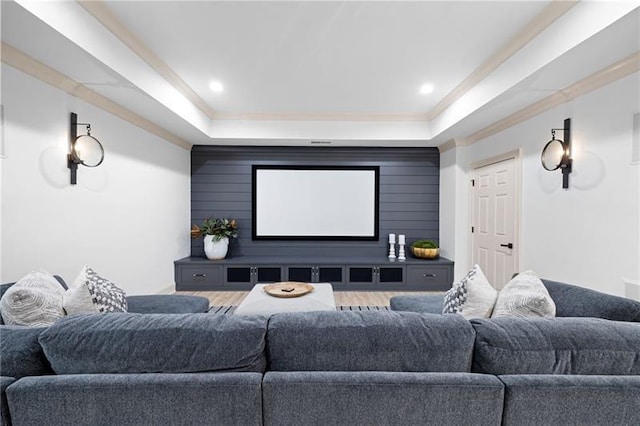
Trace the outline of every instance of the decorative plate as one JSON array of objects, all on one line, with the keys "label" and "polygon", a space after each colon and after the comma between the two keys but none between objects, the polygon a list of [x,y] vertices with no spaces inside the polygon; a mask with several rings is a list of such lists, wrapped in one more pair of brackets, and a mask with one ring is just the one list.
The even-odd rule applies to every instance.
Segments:
[{"label": "decorative plate", "polygon": [[309,284],[297,282],[281,282],[268,285],[263,288],[266,293],[270,295],[275,297],[286,298],[290,298],[302,296],[309,293],[313,290],[313,286]]}]

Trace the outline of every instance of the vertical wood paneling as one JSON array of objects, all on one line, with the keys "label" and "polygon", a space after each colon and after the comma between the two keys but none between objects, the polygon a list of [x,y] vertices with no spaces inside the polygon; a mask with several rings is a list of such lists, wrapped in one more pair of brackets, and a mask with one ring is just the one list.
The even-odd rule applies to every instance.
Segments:
[{"label": "vertical wood paneling", "polygon": [[[405,234],[408,243],[423,238],[438,240],[439,232],[439,153],[437,148],[347,148],[277,147],[228,147],[194,146],[191,155],[191,213],[192,223],[197,224],[210,217],[237,218],[239,225],[239,238],[232,241],[230,256],[328,256],[345,255],[379,256],[388,253],[388,233]],[[380,167],[380,241],[251,241],[251,168],[252,164],[293,165],[326,165],[347,166],[376,165]],[[201,239],[192,241],[192,256],[204,256]]]}]

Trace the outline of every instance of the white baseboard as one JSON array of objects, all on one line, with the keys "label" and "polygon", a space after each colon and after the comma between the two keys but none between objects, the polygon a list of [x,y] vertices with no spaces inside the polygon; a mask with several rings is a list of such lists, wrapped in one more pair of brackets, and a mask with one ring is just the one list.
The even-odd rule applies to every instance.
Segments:
[{"label": "white baseboard", "polygon": [[629,298],[640,301],[640,281],[627,278],[623,278],[625,295],[628,299]]},{"label": "white baseboard", "polygon": [[163,288],[156,293],[158,294],[171,294],[175,293],[175,284],[171,284]]}]

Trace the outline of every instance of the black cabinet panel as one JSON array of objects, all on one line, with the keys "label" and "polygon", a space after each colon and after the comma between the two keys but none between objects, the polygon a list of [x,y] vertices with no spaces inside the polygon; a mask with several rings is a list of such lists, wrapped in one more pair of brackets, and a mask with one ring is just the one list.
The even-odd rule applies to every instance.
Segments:
[{"label": "black cabinet panel", "polygon": [[257,282],[259,283],[278,282],[282,281],[281,276],[281,267],[257,267]]},{"label": "black cabinet panel", "polygon": [[349,281],[353,283],[373,283],[373,267],[349,267]]},{"label": "black cabinet panel", "polygon": [[227,282],[232,283],[251,283],[251,275],[252,269],[249,267],[227,267]]},{"label": "black cabinet panel", "polygon": [[313,280],[312,275],[313,269],[312,267],[288,267],[288,281],[310,282],[314,281]]},{"label": "black cabinet panel", "polygon": [[343,279],[343,267],[318,267],[318,282],[342,283]]},{"label": "black cabinet panel", "polygon": [[379,283],[402,283],[404,280],[404,273],[402,272],[405,270],[401,267],[379,267]]}]

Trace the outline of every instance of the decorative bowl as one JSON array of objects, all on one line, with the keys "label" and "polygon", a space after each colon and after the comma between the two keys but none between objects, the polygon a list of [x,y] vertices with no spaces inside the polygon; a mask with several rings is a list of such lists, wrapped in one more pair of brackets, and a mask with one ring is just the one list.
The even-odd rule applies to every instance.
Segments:
[{"label": "decorative bowl", "polygon": [[439,253],[439,248],[425,248],[411,247],[412,252],[414,256],[418,258],[431,259],[438,257]]}]

